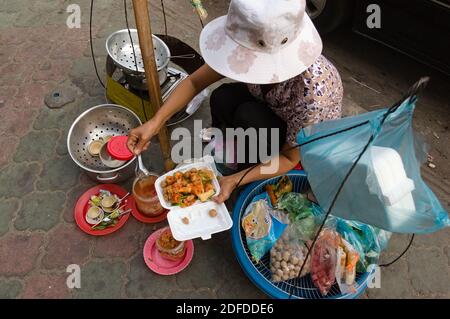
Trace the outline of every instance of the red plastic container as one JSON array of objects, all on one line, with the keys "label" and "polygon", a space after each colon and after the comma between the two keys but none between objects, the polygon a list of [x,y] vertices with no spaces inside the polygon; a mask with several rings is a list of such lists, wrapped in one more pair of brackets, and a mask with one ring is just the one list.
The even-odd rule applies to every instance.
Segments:
[{"label": "red plastic container", "polygon": [[118,160],[126,161],[131,160],[134,156],[134,154],[128,149],[127,144],[128,136],[121,135],[123,136],[114,136],[108,141],[107,146],[108,153],[114,158]]}]

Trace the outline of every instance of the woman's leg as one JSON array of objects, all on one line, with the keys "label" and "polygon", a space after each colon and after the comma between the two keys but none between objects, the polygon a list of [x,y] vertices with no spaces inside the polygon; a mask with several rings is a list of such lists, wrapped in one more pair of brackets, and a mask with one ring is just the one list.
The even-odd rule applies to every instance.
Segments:
[{"label": "woman's leg", "polygon": [[[284,144],[286,140],[286,133],[287,127],[286,123],[273,112],[268,106],[261,102],[255,102],[253,101],[240,104],[234,113],[233,123],[233,127],[240,127],[244,129],[254,128],[256,131],[257,141],[250,141],[247,137],[245,147],[240,147],[240,152],[245,151],[245,163],[239,163],[238,167],[239,170],[255,165],[255,156],[258,162],[266,161],[270,157],[278,154],[281,148]],[[254,152],[256,148],[257,154],[250,154],[251,149]],[[272,134],[272,129],[276,129],[277,134]],[[259,149],[261,145],[264,149]],[[274,150],[272,153],[272,146]]]},{"label": "woman's leg", "polygon": [[234,113],[240,104],[251,101],[257,101],[248,90],[246,85],[242,83],[227,83],[221,85],[212,92],[210,99],[210,103],[212,122],[212,126],[222,129],[228,127],[233,127],[233,123]]}]

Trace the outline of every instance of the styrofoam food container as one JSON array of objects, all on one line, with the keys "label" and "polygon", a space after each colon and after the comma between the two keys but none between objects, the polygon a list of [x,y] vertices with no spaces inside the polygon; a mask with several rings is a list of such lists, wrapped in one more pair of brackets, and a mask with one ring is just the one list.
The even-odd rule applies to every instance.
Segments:
[{"label": "styrofoam food container", "polygon": [[[168,222],[174,238],[179,241],[183,241],[197,238],[210,239],[212,234],[224,231],[230,229],[233,223],[225,204],[218,204],[209,199],[206,203],[198,200],[192,205],[187,207],[182,208],[176,205],[172,205],[164,199],[163,192],[161,184],[167,176],[172,176],[177,172],[185,172],[193,168],[200,169],[208,169],[215,173],[214,163],[196,162],[198,163],[187,164],[179,168],[173,170],[159,177],[155,182],[155,186],[157,194],[162,206],[170,211],[167,215]],[[215,174],[212,181],[215,191],[215,196],[220,193],[220,186]],[[217,212],[217,216],[213,217],[209,216],[209,211],[214,208]],[[185,224],[181,221],[185,217],[189,218],[189,223]]]},{"label": "styrofoam food container", "polygon": [[[173,170],[159,177],[155,182],[155,186],[158,197],[163,207],[170,210],[175,208],[179,209],[179,206],[173,205],[165,200],[163,194],[163,190],[160,184],[165,180],[167,176],[173,176],[177,172],[181,172],[183,173],[193,168],[200,169],[206,169],[210,170],[214,173],[214,169],[209,164],[205,163],[194,163],[192,164],[188,164],[179,168]],[[215,191],[215,195],[219,194],[220,190],[220,186],[217,179],[215,175],[212,181]],[[198,199],[192,206],[201,203]]]},{"label": "styrofoam food container", "polygon": [[[224,231],[229,229],[232,227],[233,223],[225,204],[218,204],[212,201],[209,201],[184,208],[170,210],[167,216],[168,222],[174,238],[179,241],[183,241],[195,238],[201,238],[204,240],[210,239],[212,234]],[[208,214],[211,209],[215,209],[217,212],[217,216],[212,217]],[[189,224],[184,224],[182,220],[186,217],[189,219]]]},{"label": "styrofoam food container", "polygon": [[395,211],[412,212],[416,209],[412,195],[412,191],[416,188],[412,179],[408,178],[400,155],[395,149],[386,147],[373,146],[370,148],[372,164],[372,167],[375,178],[372,182],[368,181],[371,192],[377,194],[389,210]]}]

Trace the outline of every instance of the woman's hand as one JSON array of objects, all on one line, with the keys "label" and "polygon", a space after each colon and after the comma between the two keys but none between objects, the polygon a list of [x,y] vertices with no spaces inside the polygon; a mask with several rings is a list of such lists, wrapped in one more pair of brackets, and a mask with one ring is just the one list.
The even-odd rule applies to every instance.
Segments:
[{"label": "woman's hand", "polygon": [[141,154],[144,151],[148,149],[150,143],[150,139],[160,131],[160,125],[158,124],[156,119],[152,119],[140,126],[131,130],[128,137],[127,145],[130,151],[137,155]]},{"label": "woman's hand", "polygon": [[229,175],[231,176],[226,176],[219,179],[220,188],[221,188],[220,192],[217,196],[213,197],[213,199],[216,203],[220,204],[227,200],[230,196],[233,191],[236,187],[237,183],[236,179],[234,175]]}]

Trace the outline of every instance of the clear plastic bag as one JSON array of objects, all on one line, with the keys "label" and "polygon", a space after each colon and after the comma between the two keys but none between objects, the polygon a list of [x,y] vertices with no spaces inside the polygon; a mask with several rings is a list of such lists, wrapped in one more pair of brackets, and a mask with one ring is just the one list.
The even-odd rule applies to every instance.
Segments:
[{"label": "clear plastic bag", "polygon": [[337,283],[342,293],[356,293],[358,284],[355,282],[357,263],[359,259],[359,255],[355,248],[349,243],[345,239],[341,239],[341,243],[337,250],[337,258],[335,274]]},{"label": "clear plastic bag", "polygon": [[337,231],[348,243],[352,245],[359,255],[359,260],[357,266],[357,272],[365,272],[370,264],[376,264],[381,253],[387,246],[391,233],[366,224],[361,223],[354,221],[350,221],[339,218],[335,218],[335,226]]},{"label": "clear plastic bag", "polygon": [[[391,232],[408,233],[431,233],[450,225],[449,216],[437,198],[421,177],[419,159],[425,156],[417,153],[419,149],[414,138],[412,121],[416,100],[414,89],[410,96],[397,106],[389,109],[383,109],[341,119],[326,121],[303,128],[296,139],[301,146],[302,165],[307,173],[309,183],[321,207],[326,211],[330,208],[336,193],[353,164],[363,150],[365,151],[344,185],[332,209],[331,214],[347,219],[359,221]],[[368,148],[364,149],[369,141]]]},{"label": "clear plastic bag", "polygon": [[337,252],[340,242],[340,236],[336,231],[329,229],[324,229],[319,236],[312,250],[311,271],[311,277],[315,285],[324,296],[328,293],[335,281],[336,277],[336,266],[338,261],[337,256]]},{"label": "clear plastic bag", "polygon": [[302,271],[302,275],[299,276],[301,268],[305,260],[308,249],[305,243],[298,238],[297,235],[296,229],[290,225],[285,230],[283,234],[272,248],[270,252],[270,268],[272,275],[272,281],[275,282],[285,281],[306,275],[310,272],[310,259],[309,257]]},{"label": "clear plastic bag", "polygon": [[299,193],[292,192],[285,194],[279,199],[276,207],[279,209],[282,209],[288,212],[293,229],[290,231],[296,231],[297,238],[303,241],[307,241],[313,238],[318,224],[316,219],[313,214],[312,205],[310,201],[305,198],[305,196]]},{"label": "clear plastic bag", "polygon": [[280,220],[282,215],[278,216],[281,213],[273,210],[268,203],[267,193],[263,193],[262,195],[256,196],[246,209],[246,210],[241,220],[241,225],[246,235],[247,246],[255,262],[257,262],[270,250],[277,240],[282,234],[287,225]]}]

